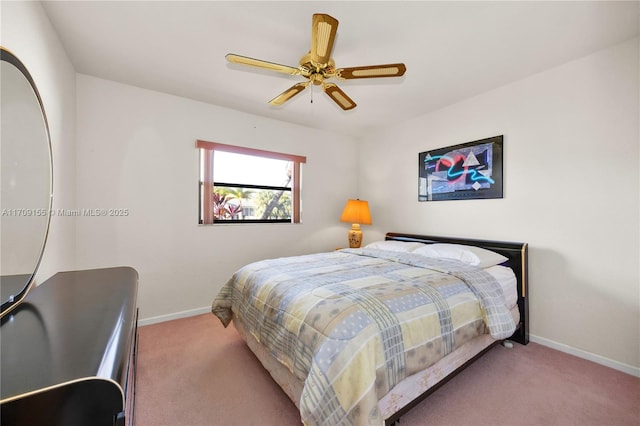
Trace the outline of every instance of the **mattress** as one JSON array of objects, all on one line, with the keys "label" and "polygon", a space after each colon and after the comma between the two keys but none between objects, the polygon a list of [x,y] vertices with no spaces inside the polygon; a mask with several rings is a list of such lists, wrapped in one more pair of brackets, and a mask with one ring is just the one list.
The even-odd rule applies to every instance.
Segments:
[{"label": "mattress", "polygon": [[512,269],[508,267],[500,265],[496,265],[488,268],[484,268],[485,271],[494,277],[501,287],[505,298],[505,301],[509,309],[514,308],[517,304],[518,298],[517,281],[516,277]]}]

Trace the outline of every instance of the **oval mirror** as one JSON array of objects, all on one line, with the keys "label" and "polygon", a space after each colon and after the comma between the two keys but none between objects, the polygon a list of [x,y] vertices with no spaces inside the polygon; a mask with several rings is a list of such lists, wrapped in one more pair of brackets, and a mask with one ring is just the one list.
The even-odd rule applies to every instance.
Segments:
[{"label": "oval mirror", "polygon": [[49,228],[52,198],[52,160],[49,130],[41,98],[32,77],[22,62],[9,51],[0,46],[1,56],[0,67],[0,192],[0,295],[2,303],[0,317],[18,305],[33,285],[35,274],[40,263]]}]

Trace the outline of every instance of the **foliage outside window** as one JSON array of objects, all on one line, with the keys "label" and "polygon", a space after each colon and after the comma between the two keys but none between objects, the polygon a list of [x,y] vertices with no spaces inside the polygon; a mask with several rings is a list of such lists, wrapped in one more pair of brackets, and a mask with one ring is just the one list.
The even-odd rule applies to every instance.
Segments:
[{"label": "foliage outside window", "polygon": [[306,162],[306,157],[198,140],[196,145],[200,150],[200,195],[199,224],[223,223],[300,223],[300,182],[301,164]]}]

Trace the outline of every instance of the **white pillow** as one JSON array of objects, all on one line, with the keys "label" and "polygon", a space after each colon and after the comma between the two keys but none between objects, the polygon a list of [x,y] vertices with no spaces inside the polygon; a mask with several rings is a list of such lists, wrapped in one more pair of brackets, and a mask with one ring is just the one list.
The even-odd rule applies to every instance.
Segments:
[{"label": "white pillow", "polygon": [[427,257],[438,258],[443,258],[457,260],[480,268],[484,268],[500,264],[509,259],[508,258],[492,251],[478,247],[465,245],[442,243],[437,243],[423,246],[412,251],[413,253],[422,255]]},{"label": "white pillow", "polygon": [[377,241],[369,244],[365,246],[365,248],[385,250],[389,251],[406,252],[411,252],[415,250],[424,246],[424,243],[412,242],[397,241],[389,240],[385,240],[383,241]]}]

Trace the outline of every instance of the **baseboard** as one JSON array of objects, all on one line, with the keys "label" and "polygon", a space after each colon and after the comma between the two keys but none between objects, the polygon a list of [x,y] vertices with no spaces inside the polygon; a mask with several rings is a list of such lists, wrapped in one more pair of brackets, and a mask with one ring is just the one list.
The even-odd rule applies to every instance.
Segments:
[{"label": "baseboard", "polygon": [[180,319],[207,313],[211,313],[211,307],[204,307],[200,308],[164,315],[148,318],[138,320],[138,326],[142,326],[154,324],[172,320]]},{"label": "baseboard", "polygon": [[640,368],[636,367],[616,361],[585,351],[560,343],[548,339],[533,335],[530,335],[530,341],[545,346],[597,363],[640,378]]}]

